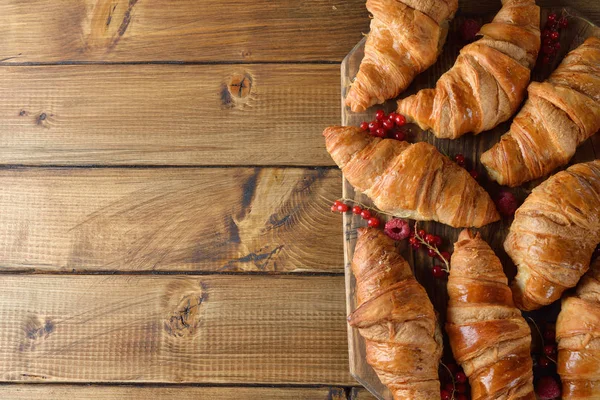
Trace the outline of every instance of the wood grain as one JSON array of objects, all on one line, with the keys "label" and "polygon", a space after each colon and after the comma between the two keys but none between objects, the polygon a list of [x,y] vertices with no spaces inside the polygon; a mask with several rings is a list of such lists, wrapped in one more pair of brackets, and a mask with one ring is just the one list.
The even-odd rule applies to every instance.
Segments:
[{"label": "wood grain", "polygon": [[146,400],[150,398],[157,400],[201,399],[222,400],[238,399],[251,400],[348,400],[343,388],[330,387],[314,388],[260,388],[238,387],[155,387],[133,386],[93,386],[43,385],[44,384],[28,385],[0,385],[0,394],[3,400],[63,400],[67,399],[106,400],[122,399],[133,400]]},{"label": "wood grain", "polygon": [[102,65],[86,66],[0,67],[0,164],[55,165],[92,164],[167,165],[334,165],[326,152],[321,132],[326,126],[340,122],[339,65],[297,65]]},{"label": "wood grain", "polygon": [[257,168],[145,169],[63,169],[0,169],[0,263],[2,270],[47,272],[122,271],[183,271],[188,272],[211,271],[266,271],[270,272],[313,271],[343,272],[343,249],[339,234],[340,215],[331,213],[330,206],[341,194],[341,174],[337,169]]},{"label": "wood grain", "polygon": [[343,277],[326,277],[205,276],[199,277],[140,276],[111,276],[5,275],[0,281],[0,381],[57,382],[137,382],[355,385],[348,372]]},{"label": "wood grain", "polygon": [[[197,62],[226,61],[230,62],[281,61],[340,61],[368,30],[369,19],[363,0],[341,0],[279,1],[276,6],[267,0],[255,1],[242,5],[231,0],[180,0],[176,2],[161,3],[133,0],[63,0],[58,7],[52,0],[17,1],[9,0],[0,3],[0,61],[7,63],[83,61],[121,62],[140,61],[174,61]],[[467,13],[489,12],[499,8],[500,0],[462,1],[460,5],[461,11]],[[591,18],[600,21],[600,14],[596,0],[563,0],[561,4],[577,8]],[[555,0],[539,0],[539,4],[546,6],[558,4]]]},{"label": "wood grain", "polygon": [[369,391],[363,388],[351,388],[350,400],[374,400],[377,398],[376,397],[372,395]]}]

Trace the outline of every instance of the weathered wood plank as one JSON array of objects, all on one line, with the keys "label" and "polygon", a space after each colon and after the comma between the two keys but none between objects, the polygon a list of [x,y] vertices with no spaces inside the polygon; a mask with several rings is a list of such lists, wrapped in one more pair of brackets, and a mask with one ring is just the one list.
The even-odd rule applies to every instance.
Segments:
[{"label": "weathered wood plank", "polygon": [[[368,30],[369,19],[363,0],[340,1],[336,0],[280,1],[275,5],[267,0],[255,1],[242,5],[231,0],[180,0],[176,2],[160,3],[132,0],[62,0],[59,7],[51,0],[18,1],[11,0],[0,3],[0,59],[7,63],[75,61],[103,61],[116,62],[139,61],[219,61],[242,62],[265,61],[340,61]],[[600,10],[596,0],[538,0],[541,6],[567,5],[577,8],[590,18],[600,21]],[[467,1],[461,0],[461,12],[476,13],[492,12],[500,7],[500,0]]]},{"label": "weathered wood plank", "polygon": [[0,163],[37,165],[78,164],[230,165],[334,165],[325,149],[321,134],[323,127],[340,122],[340,82],[338,65],[300,65],[114,65],[22,67],[0,67]]},{"label": "weathered wood plank", "polygon": [[339,224],[342,217],[330,212],[330,204],[341,195],[341,173],[336,169],[264,168],[136,169],[115,169],[28,168],[0,170],[0,271],[149,271],[318,271],[343,272],[343,250]]},{"label": "weathered wood plank", "polygon": [[93,386],[45,385],[41,384],[31,385],[20,385],[0,385],[0,394],[4,400],[63,400],[67,399],[106,400],[122,399],[133,400],[146,400],[150,398],[157,400],[201,399],[222,400],[238,399],[251,400],[348,400],[343,388],[330,387],[316,388],[264,388],[242,387],[179,387],[109,386]]},{"label": "weathered wood plank", "polygon": [[8,275],[0,277],[0,381],[228,383],[355,385],[349,374],[345,323],[343,277],[242,276],[238,275],[190,277],[150,276],[113,276]]},{"label": "weathered wood plank", "polygon": [[369,391],[363,388],[351,388],[350,400],[376,400],[376,397],[372,395]]}]

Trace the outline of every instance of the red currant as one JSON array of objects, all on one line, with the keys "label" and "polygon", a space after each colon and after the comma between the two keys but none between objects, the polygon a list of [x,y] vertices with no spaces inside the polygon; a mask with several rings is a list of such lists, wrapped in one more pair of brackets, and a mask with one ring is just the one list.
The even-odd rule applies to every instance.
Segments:
[{"label": "red currant", "polygon": [[341,203],[338,207],[338,211],[342,213],[344,213],[348,211],[349,209],[348,205]]},{"label": "red currant", "polygon": [[542,37],[543,39],[547,39],[551,37],[552,31],[551,31],[548,29],[544,29],[542,32]]},{"label": "red currant", "polygon": [[402,127],[403,126],[406,124],[406,119],[403,115],[399,114],[398,113],[395,117],[395,122],[398,127]]},{"label": "red currant", "polygon": [[455,159],[456,163],[460,165],[460,166],[464,166],[465,164],[465,156],[462,154],[457,154],[455,157]]},{"label": "red currant", "polygon": [[456,396],[455,400],[468,400],[468,396],[466,394],[462,394],[462,393]]},{"label": "red currant", "polygon": [[431,234],[426,234],[424,238],[425,242],[429,244],[433,244],[435,241],[435,235]]},{"label": "red currant", "polygon": [[555,40],[553,41],[558,41],[560,38],[560,33],[557,31],[552,31],[550,35],[550,39]]},{"label": "red currant", "polygon": [[409,239],[409,243],[413,249],[419,249],[421,245],[421,244],[417,238],[416,237],[412,237]]},{"label": "red currant", "polygon": [[421,229],[417,231],[418,235],[423,238],[424,237],[426,236],[426,231],[423,229]]},{"label": "red currant", "polygon": [[455,374],[455,380],[459,383],[466,383],[467,379],[467,378],[464,372],[460,371]]},{"label": "red currant", "polygon": [[462,383],[458,383],[457,385],[456,383],[456,392],[461,393],[466,393],[467,389],[466,384]]},{"label": "red currant", "polygon": [[554,47],[550,45],[544,45],[542,49],[542,52],[547,55],[549,55],[553,53],[554,51]]},{"label": "red currant", "polygon": [[542,63],[545,65],[549,64],[551,62],[551,58],[548,56],[544,56],[542,60]]},{"label": "red currant", "polygon": [[434,258],[438,255],[437,254],[434,249],[428,249],[427,253],[429,257]]},{"label": "red currant", "polygon": [[442,243],[442,238],[439,236],[435,235],[434,238],[434,242],[432,244],[435,246],[440,246]]},{"label": "red currant", "polygon": [[366,131],[369,130],[369,123],[367,122],[362,122],[360,125],[360,127],[361,129]]},{"label": "red currant", "polygon": [[398,130],[396,131],[395,131],[393,135],[394,139],[401,141],[404,141],[406,138],[405,132]]},{"label": "red currant", "polygon": [[555,340],[555,332],[556,331],[549,329],[545,331],[543,335],[544,336],[544,340],[548,342],[554,342]]},{"label": "red currant", "polygon": [[338,206],[336,206],[335,204],[331,206],[331,211],[334,212],[338,212]]},{"label": "red currant", "polygon": [[380,121],[384,120],[386,116],[385,111],[380,109],[381,110],[377,110],[375,118],[376,118],[376,120]]},{"label": "red currant", "polygon": [[379,128],[375,131],[374,136],[378,137],[383,138],[386,136],[386,130],[385,132],[384,128]]},{"label": "red currant", "polygon": [[547,357],[541,356],[543,357],[540,357],[538,364],[540,367],[545,368],[549,367],[551,363],[549,359]]},{"label": "red currant", "polygon": [[557,20],[557,14],[555,13],[550,13],[547,18],[548,22],[553,22]]},{"label": "red currant", "polygon": [[547,38],[543,40],[542,45],[545,46],[553,46],[555,42],[555,41],[550,38]]},{"label": "red currant", "polygon": [[445,389],[451,393],[454,392],[455,388],[454,390],[454,384],[450,382],[445,385]]},{"label": "red currant", "polygon": [[388,119],[383,121],[383,127],[384,129],[389,131],[389,130],[393,129],[395,125],[394,122]]},{"label": "red currant", "polygon": [[375,132],[377,129],[381,128],[381,123],[377,121],[373,121],[369,123],[369,129],[371,132]]},{"label": "red currant", "polygon": [[557,51],[559,51],[561,49],[561,45],[560,42],[556,42],[554,45],[554,49]]},{"label": "red currant", "polygon": [[368,226],[371,227],[375,228],[379,227],[380,223],[380,220],[376,217],[372,217],[368,219]]},{"label": "red currant", "polygon": [[567,18],[563,16],[559,21],[559,24],[560,28],[567,28],[569,24],[568,20]]},{"label": "red currant", "polygon": [[440,279],[445,277],[446,275],[446,273],[441,266],[434,266],[432,269],[432,273],[435,278]]},{"label": "red currant", "polygon": [[358,215],[360,215],[363,210],[362,209],[360,206],[354,206],[352,209],[353,214]]},{"label": "red currant", "polygon": [[365,209],[366,210],[362,210],[362,212],[360,214],[363,219],[367,220],[371,218],[371,216],[372,216],[370,211]]},{"label": "red currant", "polygon": [[460,370],[459,369],[457,365],[458,364],[452,363],[451,363],[447,365],[447,367],[453,375]]},{"label": "red currant", "polygon": [[549,357],[555,355],[556,353],[556,349],[555,345],[545,345],[544,348],[544,354]]},{"label": "red currant", "polygon": [[452,396],[451,397],[451,392],[448,391],[444,389],[440,391],[440,396],[441,400],[451,400]]},{"label": "red currant", "polygon": [[344,204],[341,202],[343,201],[337,200],[334,202],[334,206],[336,206],[336,208],[342,204]]},{"label": "red currant", "polygon": [[441,254],[441,258],[442,258],[448,262],[450,262],[451,256],[449,252],[445,251],[444,251],[439,254]]},{"label": "red currant", "polygon": [[472,177],[476,180],[479,178],[479,174],[478,171],[474,170],[472,170],[469,172]]}]

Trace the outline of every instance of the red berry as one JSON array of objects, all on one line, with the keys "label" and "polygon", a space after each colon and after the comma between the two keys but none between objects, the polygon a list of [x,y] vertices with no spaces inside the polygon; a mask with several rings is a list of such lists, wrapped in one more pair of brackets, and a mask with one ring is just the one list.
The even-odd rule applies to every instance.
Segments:
[{"label": "red berry", "polygon": [[375,131],[374,136],[378,137],[383,138],[386,136],[386,130],[385,132],[384,128],[379,128]]},{"label": "red berry", "polygon": [[468,396],[464,394],[458,394],[455,399],[458,400],[468,400]]},{"label": "red berry", "polygon": [[360,215],[363,210],[362,209],[360,206],[354,206],[352,209],[353,214],[358,215]]},{"label": "red berry", "polygon": [[336,206],[335,204],[331,206],[331,211],[334,212],[338,212],[338,206]]},{"label": "red berry", "polygon": [[409,243],[413,249],[419,249],[421,245],[419,241],[416,237],[412,237],[409,239]]},{"label": "red berry", "polygon": [[447,365],[447,367],[453,375],[457,372],[459,371],[459,369],[457,365],[453,363],[451,363]]},{"label": "red berry", "polygon": [[384,232],[391,238],[395,240],[404,240],[410,236],[410,227],[407,221],[400,219],[394,218],[385,224]]},{"label": "red berry", "polygon": [[427,253],[429,257],[434,258],[438,255],[437,254],[434,249],[428,249]]},{"label": "red berry", "polygon": [[361,129],[366,131],[369,130],[369,123],[367,122],[362,122],[360,125],[360,127]]},{"label": "red berry", "polygon": [[560,28],[567,28],[569,24],[568,20],[567,18],[563,16],[559,21],[559,24]]},{"label": "red berry", "polygon": [[451,400],[452,396],[451,397],[451,392],[450,392],[446,390],[441,390],[440,392],[440,396],[441,400]]},{"label": "red berry", "polygon": [[398,127],[401,127],[405,125],[406,123],[406,119],[403,115],[399,114],[396,114],[395,118],[395,122]]},{"label": "red berry", "polygon": [[557,14],[555,13],[550,13],[547,18],[548,22],[553,22],[557,20]]},{"label": "red berry", "polygon": [[542,58],[542,63],[546,65],[550,63],[551,62],[551,58],[548,56],[544,56],[543,60]]},{"label": "red berry", "polygon": [[446,277],[446,273],[441,266],[434,266],[432,269],[432,273],[435,278],[440,279]]},{"label": "red berry", "polygon": [[429,244],[433,244],[435,241],[435,235],[431,234],[426,234],[424,238],[425,242]]},{"label": "red berry", "polygon": [[538,362],[538,365],[543,368],[545,368],[549,367],[551,363],[549,359],[546,357],[542,356],[542,358],[541,356]]},{"label": "red berry", "polygon": [[373,134],[377,129],[381,128],[381,123],[377,121],[373,121],[369,123],[369,129]]},{"label": "red berry", "polygon": [[542,45],[545,46],[553,46],[555,42],[555,40],[554,42],[551,38],[547,38],[543,40]]},{"label": "red berry", "polygon": [[454,388],[454,384],[450,382],[445,385],[445,389],[451,393],[453,393],[455,389]]},{"label": "red berry", "polygon": [[555,331],[550,329],[546,329],[543,335],[544,336],[544,340],[548,342],[554,342],[555,340]]},{"label": "red berry", "polygon": [[366,210],[362,210],[362,212],[360,214],[363,219],[367,220],[371,218],[371,216],[372,216],[370,211],[365,209]]},{"label": "red berry", "polygon": [[460,371],[455,374],[455,380],[459,383],[466,383],[467,379],[467,378],[464,372]]},{"label": "red berry", "polygon": [[466,384],[462,383],[458,383],[457,385],[456,383],[456,392],[461,393],[466,393],[467,389],[467,388]]},{"label": "red berry", "polygon": [[500,212],[501,213],[506,216],[510,216],[514,215],[518,207],[518,201],[512,193],[508,191],[501,191],[496,203]]},{"label": "red berry", "polygon": [[478,171],[474,170],[472,170],[469,172],[472,177],[476,180],[479,178],[479,174]]},{"label": "red berry", "polygon": [[341,205],[342,203],[343,205],[343,202],[339,200],[336,200],[334,203],[335,206],[337,207]]},{"label": "red berry", "polygon": [[471,42],[474,41],[482,26],[476,21],[472,19],[466,19],[463,23],[460,28],[460,33],[463,40],[467,42]]},{"label": "red berry", "polygon": [[436,235],[435,237],[434,235],[434,242],[432,244],[435,246],[440,246],[442,243],[442,239],[441,237]]},{"label": "red berry", "polygon": [[385,111],[380,109],[381,110],[377,110],[375,118],[377,119],[375,120],[381,121],[385,119],[386,117]]},{"label": "red berry", "polygon": [[549,55],[553,53],[554,51],[554,47],[550,45],[544,45],[542,49],[542,52],[547,55]]},{"label": "red berry", "polygon": [[465,156],[462,154],[457,154],[455,157],[455,159],[456,163],[462,166],[464,166],[465,162]]},{"label": "red berry", "polygon": [[341,203],[338,207],[338,211],[344,213],[348,211],[349,209],[348,205]]},{"label": "red berry", "polygon": [[547,39],[551,37],[552,31],[551,31],[548,29],[544,29],[542,32],[542,39]]},{"label": "red berry", "polygon": [[393,129],[395,125],[393,121],[388,120],[384,120],[383,123],[383,127],[384,129],[389,131],[389,130]]},{"label": "red berry", "polygon": [[549,400],[557,398],[561,396],[561,389],[559,383],[551,376],[544,376],[540,378],[535,387],[536,392],[540,400]]},{"label": "red berry", "polygon": [[561,45],[560,42],[556,42],[554,45],[554,49],[557,51],[561,49]]},{"label": "red berry", "polygon": [[447,261],[450,262],[451,256],[449,252],[445,251],[443,252],[441,252],[441,258],[442,258]]},{"label": "red berry", "polygon": [[556,21],[548,21],[546,25],[546,29],[552,30],[557,30],[558,28],[558,22]]},{"label": "red berry", "polygon": [[372,217],[368,219],[368,226],[371,227],[375,228],[379,227],[380,223],[380,220],[376,217]]},{"label": "red berry", "polygon": [[394,112],[389,113],[387,119],[393,122],[395,122],[395,118],[398,114]]},{"label": "red berry", "polygon": [[546,354],[546,356],[550,357],[556,354],[556,346],[554,345],[545,345],[544,348],[544,354]]},{"label": "red berry", "polygon": [[551,37],[549,38],[555,41],[558,41],[560,38],[560,33],[557,31],[552,31],[549,37]]},{"label": "red berry", "polygon": [[406,136],[404,132],[399,130],[396,130],[393,135],[394,139],[398,140],[403,141],[405,140]]}]

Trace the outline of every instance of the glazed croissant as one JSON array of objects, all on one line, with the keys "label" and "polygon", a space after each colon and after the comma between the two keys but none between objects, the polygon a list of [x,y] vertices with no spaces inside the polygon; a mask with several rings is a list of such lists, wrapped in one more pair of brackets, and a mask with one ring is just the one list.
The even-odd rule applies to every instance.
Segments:
[{"label": "glazed croissant", "polygon": [[447,36],[448,24],[458,7],[458,0],[367,0],[367,8],[373,16],[365,47],[365,54],[358,73],[347,95],[346,103],[354,112],[360,112],[373,105],[397,96],[408,87],[415,77],[435,63]]},{"label": "glazed croissant", "polygon": [[391,391],[395,400],[406,399],[440,399],[440,384],[438,378],[438,368],[442,353],[442,335],[437,323],[435,311],[424,289],[415,279],[409,265],[398,253],[392,240],[378,229],[360,228],[351,269],[356,279],[356,296],[357,308],[348,318],[349,324],[358,329],[365,340],[367,360],[382,381]]},{"label": "glazed croissant", "polygon": [[540,11],[533,0],[502,0],[503,6],[492,22],[483,26],[480,31],[483,38],[463,48],[454,66],[441,77],[437,83],[435,89],[425,89],[414,95],[398,101],[398,112],[406,116],[409,121],[417,123],[424,130],[431,129],[436,137],[455,139],[469,132],[477,134],[491,129],[510,118],[517,110],[524,97],[530,77],[530,69],[534,66],[540,47]]},{"label": "glazed croissant", "polygon": [[382,139],[376,138],[355,127],[331,127],[324,130],[327,149],[333,159],[342,170],[346,178],[355,188],[370,197],[378,208],[399,217],[420,220],[434,220],[455,227],[480,227],[500,219],[499,215],[489,195],[468,172],[437,151],[436,147],[424,142],[412,144],[391,139]]},{"label": "glazed croissant", "polygon": [[495,399],[536,399],[533,386],[532,360],[530,355],[531,335],[529,326],[513,303],[511,291],[500,261],[488,244],[480,238],[479,234],[474,236],[467,230],[463,230],[455,244],[451,262],[451,270],[447,286],[449,298],[446,328],[455,359],[460,363],[469,379],[471,386],[471,396],[472,400]]},{"label": "glazed croissant", "polygon": [[566,400],[579,399],[600,399],[600,365],[598,361],[600,357],[600,259],[597,259],[577,286],[576,295],[563,299],[562,308],[556,324],[556,335],[558,343],[558,372],[561,377],[563,389],[562,398]]},{"label": "glazed croissant", "polygon": [[481,156],[481,160],[488,171],[491,178],[503,185],[518,186],[525,182],[547,175],[558,167],[567,164],[575,153],[577,147],[600,129],[600,39],[591,37],[582,45],[568,55],[546,82],[542,83],[532,82],[528,88],[529,98],[515,119],[509,132],[502,137],[501,141]]},{"label": "glazed croissant", "polygon": [[503,246],[518,268],[518,273],[512,286],[514,300],[518,307],[524,310],[533,310],[549,304],[560,298],[564,290],[575,286],[583,274],[587,271],[592,254],[600,238],[600,159],[587,163],[577,164],[553,176],[534,189],[521,207],[517,211]]}]

